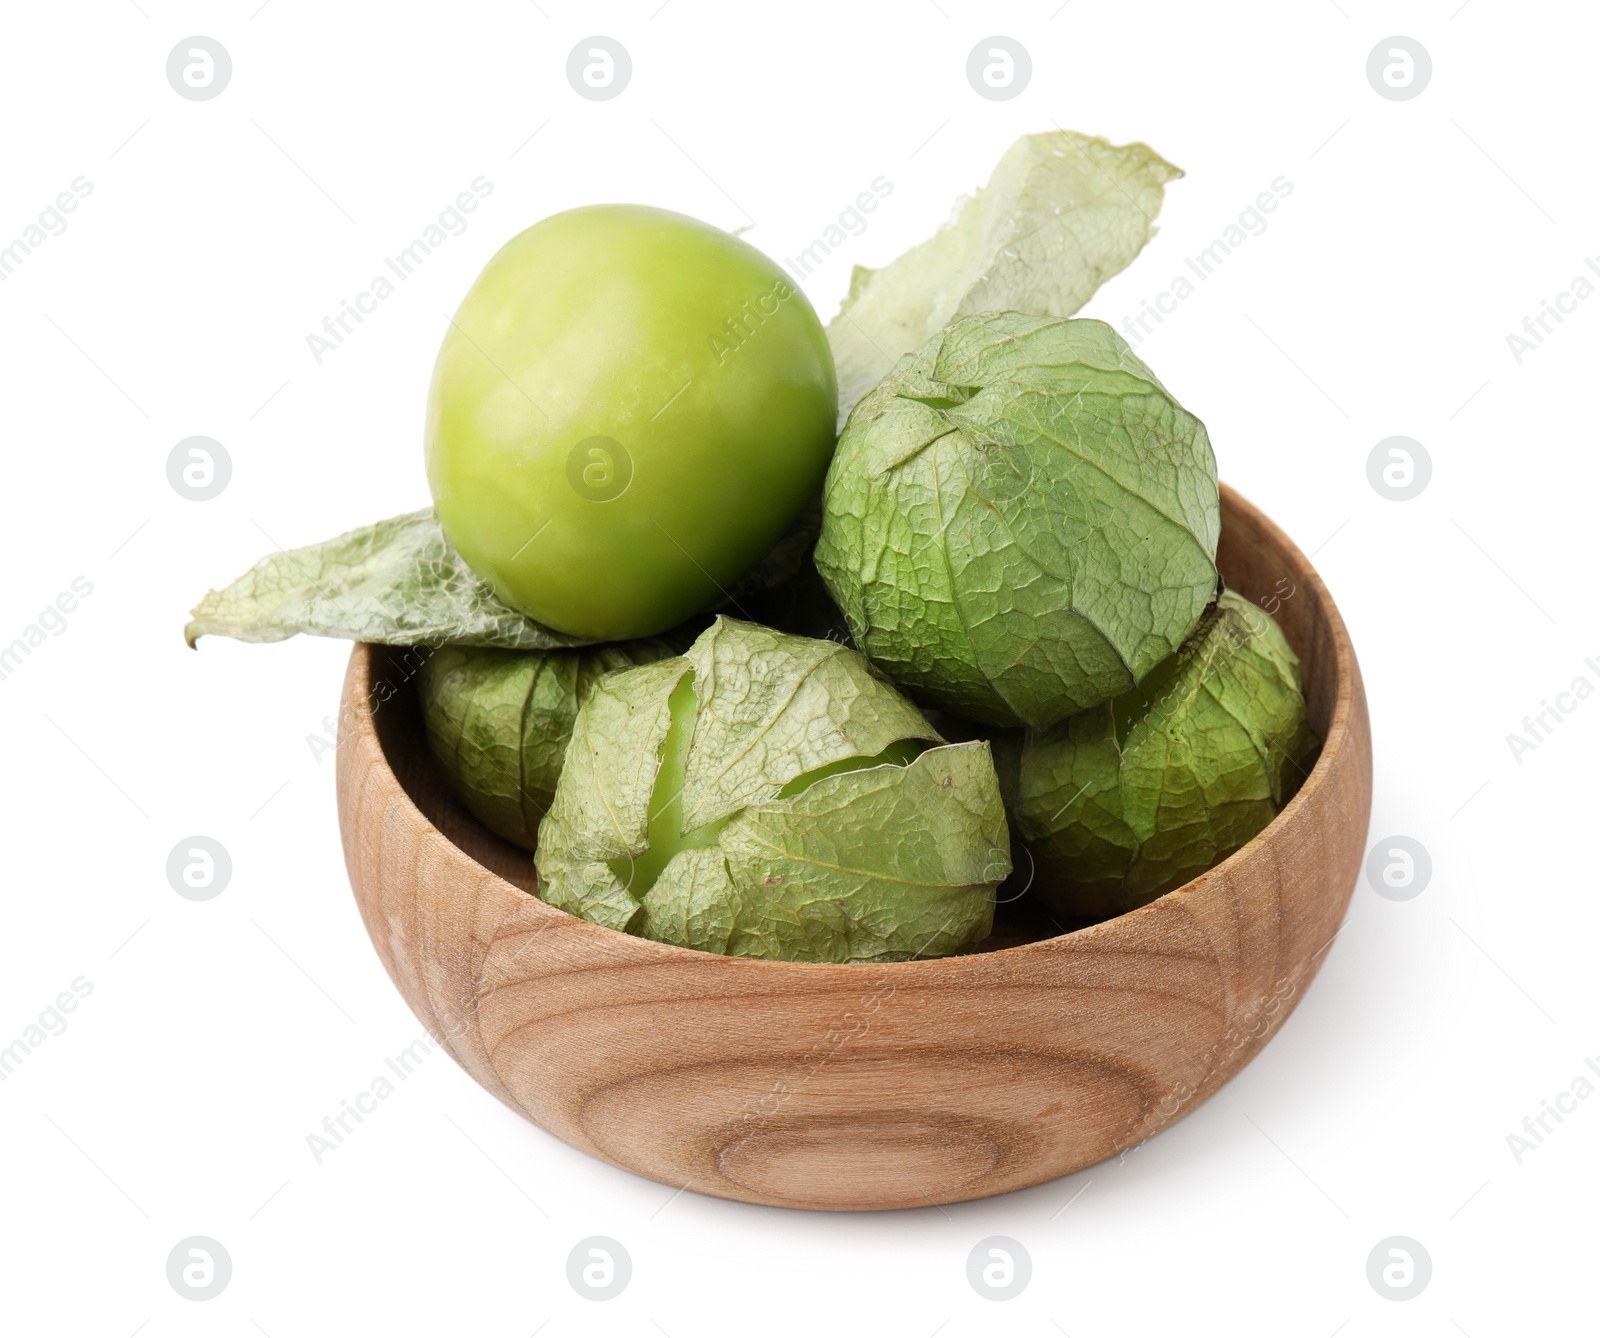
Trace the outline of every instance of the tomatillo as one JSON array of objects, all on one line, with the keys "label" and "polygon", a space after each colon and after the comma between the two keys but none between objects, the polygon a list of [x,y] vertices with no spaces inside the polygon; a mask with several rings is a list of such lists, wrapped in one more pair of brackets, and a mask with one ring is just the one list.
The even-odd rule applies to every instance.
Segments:
[{"label": "tomatillo", "polygon": [[768,551],[820,487],[835,445],[837,390],[832,354],[816,312],[777,264],[738,238],[680,214],[637,205],[596,205],[555,214],[511,239],[487,264],[457,311],[434,366],[425,433],[427,472],[437,514],[450,541],[473,569],[512,607],[563,633],[602,641],[642,637],[665,631],[706,607]]}]

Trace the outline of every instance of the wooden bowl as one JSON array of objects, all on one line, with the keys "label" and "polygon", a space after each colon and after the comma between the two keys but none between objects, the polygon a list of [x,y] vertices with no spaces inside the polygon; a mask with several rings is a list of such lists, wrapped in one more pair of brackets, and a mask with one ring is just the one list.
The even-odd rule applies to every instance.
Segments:
[{"label": "wooden bowl", "polygon": [[1218,867],[1139,910],[1072,933],[1004,907],[985,952],[891,965],[784,963],[716,956],[631,937],[575,918],[538,900],[532,856],[490,835],[450,796],[432,765],[409,681],[425,652],[357,645],[345,679],[338,761],[339,808],[346,864],[366,926],[385,968],[419,1019],[477,1081],[517,1112],[582,1151],[671,1186],[753,1203],[820,1209],[896,1209],[990,1196],[1063,1176],[1143,1141],[1211,1095],[1259,1051],[1299,1000],[1339,927],[1363,858],[1371,795],[1370,722],[1355,653],[1328,591],[1300,550],[1250,503],[1224,487],[1219,565],[1228,584],[1273,612],[1303,662],[1311,720],[1325,744],[1311,774],[1271,826]]}]

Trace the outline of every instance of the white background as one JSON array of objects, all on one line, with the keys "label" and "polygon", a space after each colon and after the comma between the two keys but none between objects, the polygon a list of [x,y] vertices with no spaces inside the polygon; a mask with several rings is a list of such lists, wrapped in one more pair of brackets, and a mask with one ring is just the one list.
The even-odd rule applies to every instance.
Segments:
[{"label": "white background", "polygon": [[[1500,1335],[1593,1330],[1600,1098],[1585,1101],[1518,1163],[1506,1140],[1597,1056],[1596,698],[1518,762],[1505,737],[1600,657],[1593,551],[1600,301],[1585,303],[1518,365],[1505,339],[1600,252],[1593,137],[1599,25],[1590,7],[1491,0],[977,4],[959,0],[787,5],[489,0],[453,5],[97,2],[5,6],[0,245],[81,175],[93,193],[0,287],[6,445],[0,644],[81,575],[94,592],[0,687],[5,827],[0,1046],[81,976],[93,993],[0,1084],[0,1329],[26,1335],[564,1334],[965,1334]],[[1139,350],[1210,430],[1223,474],[1313,552],[1352,629],[1372,699],[1377,771],[1373,837],[1408,834],[1432,853],[1433,879],[1419,897],[1390,902],[1363,880],[1319,980],[1273,1044],[1219,1096],[1127,1159],[1000,1199],[897,1214],[833,1215],[761,1209],[681,1193],[594,1162],[519,1120],[437,1053],[319,1166],[306,1139],[420,1033],[369,946],[346,883],[335,820],[332,760],[310,744],[334,709],[346,647],[330,642],[183,647],[185,610],[262,555],[426,503],[419,439],[427,379],[447,314],[501,242],[547,213],[589,201],[643,200],[737,228],[773,256],[794,255],[880,175],[893,195],[805,285],[826,320],[858,263],[879,265],[930,233],[1018,135],[1057,125],[1151,145],[1181,167],[1150,248],[1084,311],[1121,324],[1281,175],[1293,194]],[[495,188],[471,221],[319,366],[305,339],[480,174]],[[626,1292],[604,1305],[578,1297],[564,1276],[572,1244],[596,1233],[624,1242],[635,1270]],[[563,75],[568,51],[594,32],[627,46],[634,78],[614,101],[581,100]],[[981,100],[964,77],[968,51],[997,32],[1030,50],[1032,85],[1011,102]],[[232,53],[233,81],[215,101],[184,101],[165,80],[167,52],[198,32]],[[196,504],[168,486],[167,453],[193,433],[223,441],[235,472],[221,497]],[[169,850],[194,833],[225,844],[234,876],[215,901],[180,900],[164,875]],[[1035,1271],[1020,1298],[995,1304],[967,1284],[968,1251],[996,1233],[1023,1242]],[[167,1285],[167,1252],[190,1234],[221,1240],[234,1262],[229,1288],[200,1304]],[[1368,51],[1398,33],[1432,53],[1433,81],[1414,101],[1386,101],[1367,84]],[[1368,452],[1393,433],[1426,445],[1434,477],[1415,501],[1387,501],[1367,483]],[[1424,1243],[1434,1276],[1418,1299],[1395,1303],[1367,1283],[1368,1251],[1396,1233]]]}]

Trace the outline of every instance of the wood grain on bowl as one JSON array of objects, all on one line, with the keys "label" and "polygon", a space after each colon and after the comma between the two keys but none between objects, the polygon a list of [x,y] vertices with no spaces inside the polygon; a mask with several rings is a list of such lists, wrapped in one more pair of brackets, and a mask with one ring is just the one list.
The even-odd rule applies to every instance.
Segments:
[{"label": "wood grain on bowl", "polygon": [[484,1087],[521,1114],[580,1149],[667,1185],[754,1203],[824,1209],[896,1209],[993,1195],[1065,1175],[1141,1142],[1214,1093],[1261,1049],[1304,994],[1339,926],[1363,857],[1372,787],[1368,712],[1356,657],[1336,607],[1309,562],[1265,516],[1225,487],[1219,564],[1229,586],[1258,601],[1277,619],[1303,663],[1311,719],[1325,745],[1297,794],[1268,828],[1218,867],[1139,910],[1069,934],[1020,907],[1000,916],[990,950],[960,957],[885,965],[798,964],[719,957],[630,937],[577,919],[538,901],[531,855],[490,835],[454,801],[433,769],[408,681],[424,652],[357,646],[346,677],[337,771],[346,864],[367,929],[389,974],[423,1024]]}]

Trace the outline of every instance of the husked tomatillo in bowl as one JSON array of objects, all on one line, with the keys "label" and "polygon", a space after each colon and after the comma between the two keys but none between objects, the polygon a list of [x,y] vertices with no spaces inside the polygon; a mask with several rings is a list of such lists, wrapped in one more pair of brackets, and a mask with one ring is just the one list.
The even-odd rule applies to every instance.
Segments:
[{"label": "husked tomatillo in bowl", "polygon": [[1003,808],[987,743],[945,744],[925,718],[851,649],[720,618],[684,655],[605,676],[580,710],[551,808],[540,829],[537,862],[544,900],[589,920],[654,939],[718,953],[813,961],[901,960],[971,948],[991,930],[995,889],[1011,870]]},{"label": "husked tomatillo in bowl", "polygon": [[1216,595],[1219,510],[1215,460],[1204,424],[1177,403],[1116,332],[1101,322],[987,313],[958,318],[892,372],[852,412],[828,477],[817,565],[861,648],[890,675],[933,704],[993,725],[1044,727],[1126,691],[1178,649]]}]

